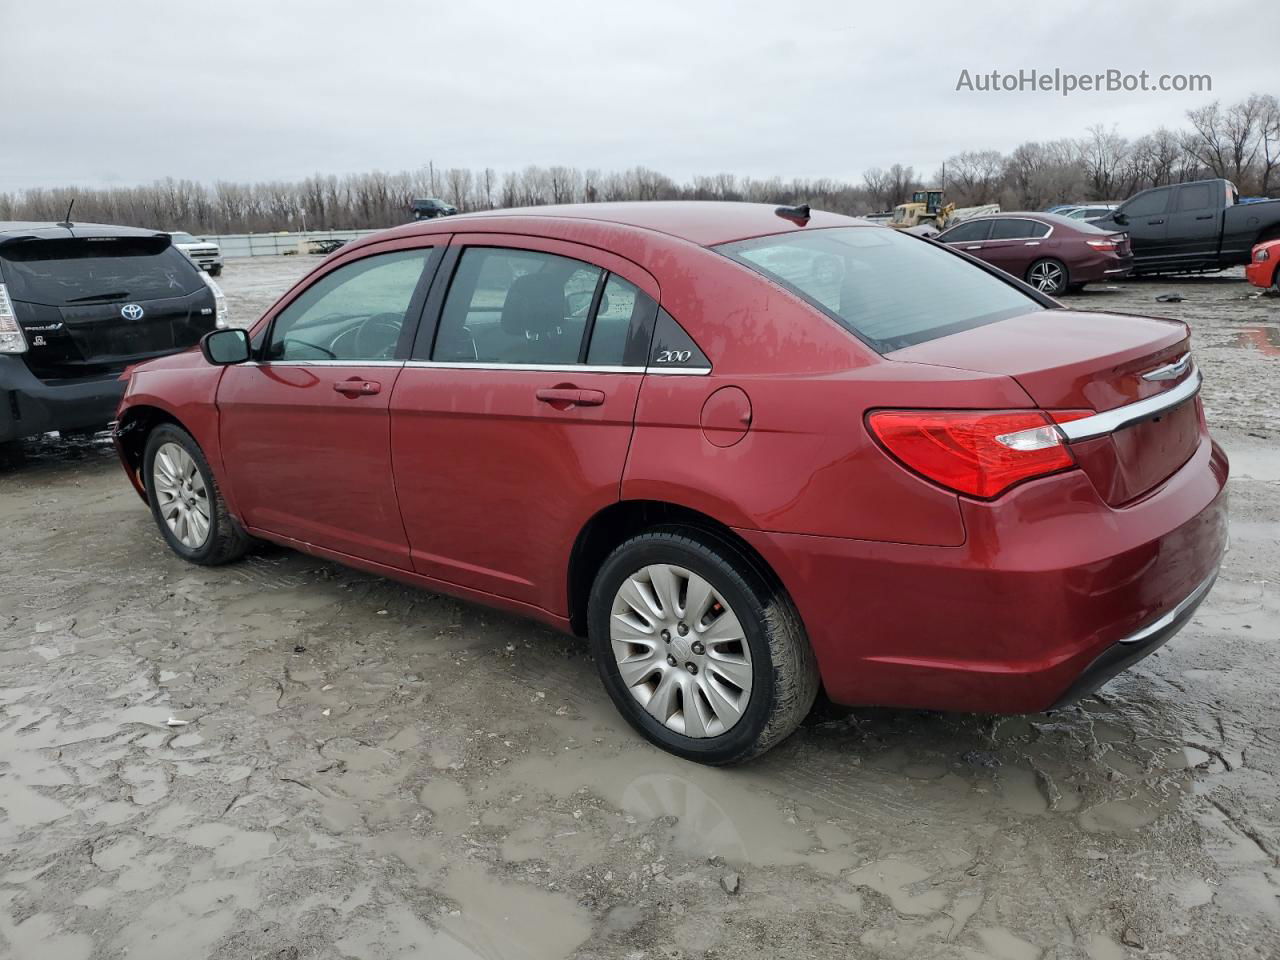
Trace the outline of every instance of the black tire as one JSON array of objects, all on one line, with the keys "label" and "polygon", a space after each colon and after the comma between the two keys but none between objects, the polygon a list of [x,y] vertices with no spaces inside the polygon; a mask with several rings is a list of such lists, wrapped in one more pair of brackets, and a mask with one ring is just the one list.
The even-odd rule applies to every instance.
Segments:
[{"label": "black tire", "polygon": [[[773,585],[739,548],[711,532],[664,525],[625,541],[610,554],[596,575],[588,603],[588,630],[591,648],[605,689],[624,718],[650,742],[683,758],[711,765],[737,764],[763,753],[793,733],[812,707],[820,686],[816,661],[799,616],[786,593]],[[739,720],[718,736],[690,737],[669,728],[643,708],[621,678],[610,638],[610,623],[614,598],[626,579],[649,564],[665,564],[680,566],[707,580],[728,604],[742,625],[754,670],[747,705]]]},{"label": "black tire", "polygon": [[[214,475],[198,444],[185,430],[173,424],[165,423],[154,428],[148,436],[143,456],[142,473],[153,517],[162,535],[172,550],[183,559],[199,565],[213,566],[231,562],[243,556],[252,544],[252,539],[229,512]],[[156,453],[164,443],[176,443],[192,458],[203,479],[209,507],[209,530],[203,542],[194,548],[182,543],[174,534],[161,514],[154,478]]]},{"label": "black tire", "polygon": [[[1064,293],[1070,284],[1069,273],[1065,264],[1055,258],[1043,258],[1036,261],[1029,266],[1024,278],[1026,282],[1041,292],[1050,296],[1058,296]],[[1051,287],[1042,286],[1037,276],[1039,269],[1054,271],[1057,279]]]},{"label": "black tire", "polygon": [[209,275],[215,277],[220,276],[223,269],[223,265],[214,265],[216,266],[211,266],[208,270]]},{"label": "black tire", "polygon": [[1067,287],[1066,293],[1073,294],[1082,292],[1085,289],[1086,283],[1072,283]]},{"label": "black tire", "polygon": [[0,442],[0,468],[9,468],[21,465],[25,460],[25,449],[21,439]]}]

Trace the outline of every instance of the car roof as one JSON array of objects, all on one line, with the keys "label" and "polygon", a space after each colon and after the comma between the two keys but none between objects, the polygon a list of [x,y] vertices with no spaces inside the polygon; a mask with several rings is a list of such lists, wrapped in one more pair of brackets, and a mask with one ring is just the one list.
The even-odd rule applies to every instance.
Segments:
[{"label": "car roof", "polygon": [[23,239],[106,238],[119,237],[167,237],[168,233],[142,228],[92,223],[74,223],[69,227],[49,222],[0,221],[0,243]]},{"label": "car roof", "polygon": [[533,218],[549,221],[594,221],[647,230],[669,235],[703,246],[711,246],[752,237],[817,228],[841,226],[877,226],[851,217],[814,210],[807,221],[801,222],[779,215],[777,205],[726,201],[633,201],[554,205],[476,212],[405,225],[393,231],[398,236],[409,236],[421,233],[458,232],[487,221]]}]

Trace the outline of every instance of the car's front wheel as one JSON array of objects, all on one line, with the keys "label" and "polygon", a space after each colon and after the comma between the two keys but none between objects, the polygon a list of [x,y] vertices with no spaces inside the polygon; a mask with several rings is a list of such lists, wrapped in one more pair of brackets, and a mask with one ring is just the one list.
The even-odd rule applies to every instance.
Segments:
[{"label": "car's front wheel", "polygon": [[224,267],[220,264],[209,266],[208,272],[210,276],[216,277],[221,275],[223,268]]},{"label": "car's front wheel", "polygon": [[174,424],[162,424],[149,434],[143,457],[143,475],[153,516],[162,535],[173,551],[185,560],[202,565],[217,565],[239,559],[246,551],[252,541],[229,512],[208,463],[196,441],[184,430]]},{"label": "car's front wheel", "polygon": [[812,707],[819,687],[817,664],[797,613],[786,594],[770,584],[736,546],[710,533],[666,526],[634,537],[617,547],[600,568],[590,596],[588,614],[590,641],[602,680],[612,700],[629,723],[650,741],[684,758],[710,764],[728,764],[756,757],[792,733]]},{"label": "car's front wheel", "polygon": [[1026,281],[1042,293],[1054,296],[1060,295],[1065,292],[1069,284],[1069,278],[1066,266],[1058,260],[1047,258],[1036,261],[1029,267],[1026,276]]}]

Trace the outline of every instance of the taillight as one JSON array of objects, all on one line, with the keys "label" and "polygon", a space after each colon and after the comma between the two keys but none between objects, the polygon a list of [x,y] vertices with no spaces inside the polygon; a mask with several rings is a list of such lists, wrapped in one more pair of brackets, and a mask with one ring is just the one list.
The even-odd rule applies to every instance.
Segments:
[{"label": "taillight", "polygon": [[1004,411],[878,411],[868,415],[869,428],[891,455],[917,474],[951,490],[989,500],[1018,482],[1072,468],[1076,463],[1056,423],[1091,415],[1088,411],[1047,412],[1036,410]]},{"label": "taillight", "polygon": [[26,352],[28,348],[21,326],[17,323],[17,317],[5,285],[0,282],[0,354],[20,354]]},{"label": "taillight", "polygon": [[1104,251],[1114,251],[1118,249],[1120,244],[1118,240],[1113,238],[1098,240],[1085,240],[1086,244],[1097,250]]},{"label": "taillight", "polygon": [[215,324],[217,328],[226,328],[231,324],[225,296],[219,285],[205,271],[199,271],[201,277],[205,284],[209,287],[215,298]]}]

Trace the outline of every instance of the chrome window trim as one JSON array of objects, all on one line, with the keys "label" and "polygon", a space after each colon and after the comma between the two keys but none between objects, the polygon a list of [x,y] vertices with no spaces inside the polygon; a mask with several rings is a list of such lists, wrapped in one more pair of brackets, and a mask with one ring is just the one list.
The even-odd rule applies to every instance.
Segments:
[{"label": "chrome window trim", "polygon": [[674,368],[668,369],[637,365],[594,365],[578,363],[560,364],[528,364],[474,361],[448,361],[410,360],[404,362],[406,367],[419,368],[492,370],[552,373],[602,373],[670,375],[709,375],[712,368]]},{"label": "chrome window trim", "polygon": [[1015,217],[996,215],[992,215],[993,220],[1009,220],[1027,222],[1040,226],[1048,226],[1048,232],[1041,236],[1004,238],[989,238],[981,243],[1011,242],[1036,243],[1048,239],[1053,235],[1055,228],[1054,224],[1047,224],[1041,221],[1026,217]]},{"label": "chrome window trim", "polygon": [[299,359],[271,359],[273,360],[247,361],[237,365],[248,366],[297,366],[394,367],[403,366],[405,361],[399,360],[313,359],[303,360]]},{"label": "chrome window trim", "polygon": [[1204,597],[1215,582],[1218,572],[1216,568],[1213,573],[1198,585],[1192,592],[1165,614],[1137,632],[1116,642],[1122,644],[1139,644],[1157,635],[1171,626],[1184,614]]},{"label": "chrome window trim", "polygon": [[1202,374],[1192,363],[1190,376],[1177,386],[1154,396],[1108,411],[1077,420],[1058,424],[1059,429],[1069,441],[1079,441],[1109,434],[1178,405],[1196,395],[1201,388]]}]

